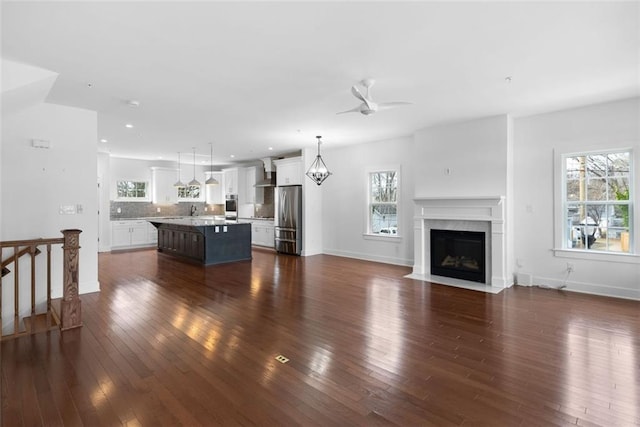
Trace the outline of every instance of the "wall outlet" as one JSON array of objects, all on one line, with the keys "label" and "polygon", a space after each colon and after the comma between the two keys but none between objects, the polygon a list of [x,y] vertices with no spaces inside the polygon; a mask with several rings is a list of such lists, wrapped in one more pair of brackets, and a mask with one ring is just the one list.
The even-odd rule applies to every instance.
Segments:
[{"label": "wall outlet", "polygon": [[117,213],[120,214],[122,210],[121,209],[119,206],[117,209]]},{"label": "wall outlet", "polygon": [[156,210],[158,214],[159,213],[161,212],[161,208],[159,207],[158,206]]}]

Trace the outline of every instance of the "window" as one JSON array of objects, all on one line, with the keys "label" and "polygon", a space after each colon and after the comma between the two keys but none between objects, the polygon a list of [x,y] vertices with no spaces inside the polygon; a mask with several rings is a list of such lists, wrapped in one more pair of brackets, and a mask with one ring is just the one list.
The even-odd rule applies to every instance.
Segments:
[{"label": "window", "polygon": [[397,236],[398,232],[398,193],[399,187],[397,170],[386,170],[380,171],[370,172],[368,178],[369,199],[368,208],[368,233],[381,236]]},{"label": "window", "polygon": [[564,155],[562,159],[563,193],[563,212],[565,248],[586,251],[597,251],[619,253],[630,253],[630,238],[633,234],[631,215],[633,211],[632,188],[632,156],[630,150],[606,152],[574,154]]},{"label": "window", "polygon": [[147,195],[148,183],[143,181],[133,181],[124,180],[120,181],[117,181],[116,185],[117,189],[117,199],[124,199],[147,200]]},{"label": "window", "polygon": [[186,200],[200,199],[201,190],[201,186],[186,186],[178,188],[178,199],[188,199]]}]

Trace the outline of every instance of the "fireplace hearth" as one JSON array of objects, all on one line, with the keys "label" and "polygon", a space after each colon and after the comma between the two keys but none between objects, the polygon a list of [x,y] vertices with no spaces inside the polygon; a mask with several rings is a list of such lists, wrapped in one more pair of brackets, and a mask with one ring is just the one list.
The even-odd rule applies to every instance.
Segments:
[{"label": "fireplace hearth", "polygon": [[454,278],[482,283],[486,283],[485,266],[485,232],[431,229],[430,234],[431,260],[431,274],[434,275]]}]

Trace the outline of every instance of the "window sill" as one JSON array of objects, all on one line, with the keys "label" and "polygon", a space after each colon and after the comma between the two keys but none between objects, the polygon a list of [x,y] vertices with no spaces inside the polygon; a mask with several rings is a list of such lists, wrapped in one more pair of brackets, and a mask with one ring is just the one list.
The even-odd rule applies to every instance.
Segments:
[{"label": "window sill", "polygon": [[619,263],[640,264],[640,255],[636,254],[612,253],[596,251],[591,252],[582,250],[566,249],[559,249],[555,248],[553,251],[556,257],[579,259],[598,261],[614,262]]},{"label": "window sill", "polygon": [[391,242],[398,242],[402,241],[402,237],[399,235],[383,235],[377,234],[363,233],[363,238],[366,240],[386,241]]}]

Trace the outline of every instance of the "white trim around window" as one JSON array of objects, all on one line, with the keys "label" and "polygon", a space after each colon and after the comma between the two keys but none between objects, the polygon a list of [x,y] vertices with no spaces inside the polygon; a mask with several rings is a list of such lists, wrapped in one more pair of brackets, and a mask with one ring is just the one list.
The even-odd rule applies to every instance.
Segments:
[{"label": "white trim around window", "polygon": [[[554,149],[554,246],[553,250],[554,256],[562,258],[582,259],[594,261],[601,261],[625,263],[640,263],[640,215],[633,215],[638,203],[640,190],[638,185],[634,185],[638,174],[635,170],[640,163],[640,150],[629,147],[622,147],[617,149],[593,149],[581,151],[562,152]],[[629,252],[621,252],[581,248],[576,250],[567,243],[568,229],[569,225],[565,219],[569,202],[567,202],[567,186],[565,165],[566,159],[572,157],[614,153],[623,151],[630,152],[629,183],[630,187],[629,202],[629,213],[630,243]]]},{"label": "white trim around window", "polygon": [[[402,239],[402,231],[404,224],[401,223],[402,213],[401,205],[402,175],[401,166],[397,164],[391,165],[384,165],[377,167],[370,167],[365,170],[364,185],[364,190],[366,194],[364,212],[364,224],[365,228],[363,232],[363,237],[365,240],[388,241],[397,242]],[[370,212],[372,203],[371,198],[372,191],[371,188],[371,175],[375,173],[380,173],[383,172],[395,172],[396,186],[396,201],[395,199],[396,212],[395,225],[384,228],[389,230],[389,234],[376,233],[372,232],[372,225]]]}]

